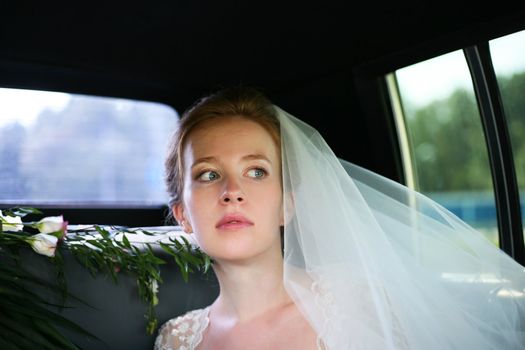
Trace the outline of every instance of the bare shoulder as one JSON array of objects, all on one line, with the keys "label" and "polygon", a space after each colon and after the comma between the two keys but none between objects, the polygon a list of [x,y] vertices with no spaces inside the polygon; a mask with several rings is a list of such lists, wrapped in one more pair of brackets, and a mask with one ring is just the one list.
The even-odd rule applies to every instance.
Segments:
[{"label": "bare shoulder", "polygon": [[288,315],[282,319],[283,323],[280,328],[283,331],[281,336],[287,340],[285,343],[290,345],[292,349],[318,349],[317,334],[310,324],[306,319],[297,306],[294,303],[290,308]]},{"label": "bare shoulder", "polygon": [[234,325],[226,325],[219,320],[215,319],[210,323],[210,327],[207,331],[201,345],[201,349],[228,350],[243,350],[247,348],[254,350],[264,349],[281,350],[289,350],[293,349],[308,350],[315,350],[319,349],[317,342],[317,334],[294,304],[286,307],[266,313],[249,321]]},{"label": "bare shoulder", "polygon": [[159,329],[158,334],[155,340],[154,350],[192,349],[201,341],[203,332],[209,324],[208,313],[209,307],[206,308],[193,310],[175,318],[166,321]]}]

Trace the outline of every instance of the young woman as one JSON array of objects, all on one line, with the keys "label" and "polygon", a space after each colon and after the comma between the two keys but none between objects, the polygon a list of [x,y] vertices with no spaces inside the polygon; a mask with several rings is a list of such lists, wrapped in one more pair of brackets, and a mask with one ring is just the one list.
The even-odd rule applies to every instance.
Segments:
[{"label": "young woman", "polygon": [[[521,349],[525,343],[525,273],[523,268],[470,227],[433,201],[403,186],[350,163],[340,162],[315,130],[275,106],[258,91],[244,87],[221,91],[197,102],[182,118],[166,162],[167,182],[174,216],[185,232],[193,233],[201,249],[212,257],[220,286],[220,294],[213,305],[193,311],[164,323],[155,342],[155,349],[419,349],[493,349]],[[284,232],[284,255],[281,244]]]}]

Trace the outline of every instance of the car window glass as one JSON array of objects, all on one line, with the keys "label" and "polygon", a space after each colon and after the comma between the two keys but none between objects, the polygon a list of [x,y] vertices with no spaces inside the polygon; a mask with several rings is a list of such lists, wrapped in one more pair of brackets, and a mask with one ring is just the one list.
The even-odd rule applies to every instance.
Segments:
[{"label": "car window glass", "polygon": [[402,152],[405,159],[405,171],[414,188],[438,202],[487,236],[495,245],[499,244],[494,194],[487,149],[479,112],[468,67],[462,51],[456,51],[396,71],[390,78],[396,83],[388,85],[397,90],[397,126],[406,140],[406,146]]},{"label": "car window glass", "polygon": [[167,145],[167,141],[175,126],[179,115],[172,108],[159,103],[113,98],[2,88],[0,94],[0,203],[43,205],[47,204],[76,206],[135,205],[144,206],[166,204],[167,197],[163,182],[163,160]]}]

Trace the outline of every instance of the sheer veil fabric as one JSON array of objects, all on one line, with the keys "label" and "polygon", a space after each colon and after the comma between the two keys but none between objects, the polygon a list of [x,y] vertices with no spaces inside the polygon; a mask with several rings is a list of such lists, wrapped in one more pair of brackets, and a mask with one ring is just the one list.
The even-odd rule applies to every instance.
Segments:
[{"label": "sheer veil fabric", "polygon": [[340,161],[316,130],[279,108],[275,107],[281,124],[283,180],[286,225],[284,231],[284,286],[319,336],[318,341],[331,350],[356,349],[525,349],[525,269],[474,229],[436,202],[398,183],[351,163]]}]

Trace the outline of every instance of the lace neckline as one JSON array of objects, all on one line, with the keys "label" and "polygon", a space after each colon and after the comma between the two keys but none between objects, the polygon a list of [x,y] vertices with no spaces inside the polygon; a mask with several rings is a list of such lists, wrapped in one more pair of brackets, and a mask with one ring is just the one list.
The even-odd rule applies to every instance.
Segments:
[{"label": "lace neckline", "polygon": [[198,331],[195,335],[195,347],[197,347],[202,341],[204,332],[208,327],[210,322],[209,318],[210,306],[205,307],[207,308],[202,309],[202,313],[200,314],[201,318],[200,326]]},{"label": "lace neckline", "polygon": [[[201,344],[203,340],[205,331],[208,329],[210,322],[210,305],[204,308],[192,310],[183,315],[170,320],[163,325],[160,329],[154,345],[154,350],[196,350]],[[327,349],[318,333],[317,340],[317,350],[323,350]]]}]

